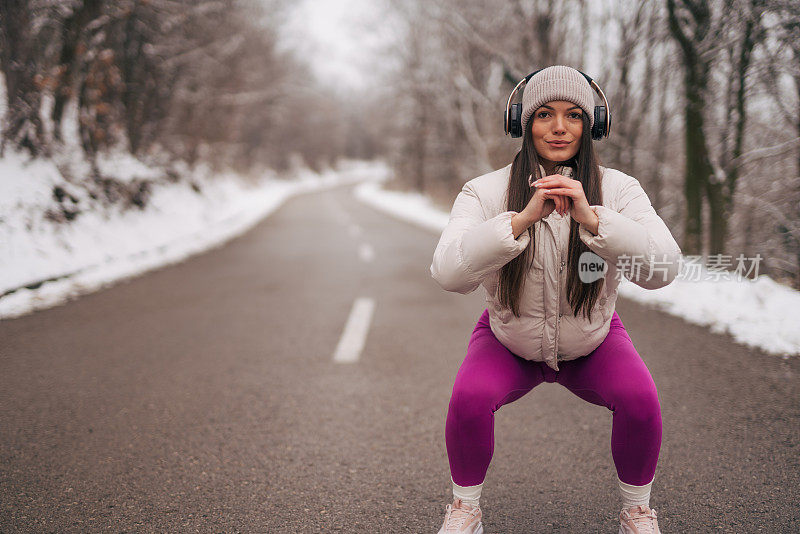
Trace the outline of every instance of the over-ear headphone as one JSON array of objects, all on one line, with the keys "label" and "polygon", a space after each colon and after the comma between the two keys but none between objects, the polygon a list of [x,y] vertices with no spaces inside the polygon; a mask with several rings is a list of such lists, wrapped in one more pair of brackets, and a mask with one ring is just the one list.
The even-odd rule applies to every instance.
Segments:
[{"label": "over-ear headphone", "polygon": [[[511,134],[512,138],[518,138],[522,136],[523,132],[522,119],[521,121],[523,104],[521,103],[510,104],[515,93],[537,73],[544,69],[539,69],[525,76],[516,86],[509,96],[504,117],[504,130],[506,135]],[[594,111],[594,122],[591,132],[591,136],[593,140],[599,140],[610,135],[611,116],[610,107],[606,98],[599,85],[590,77],[581,71],[577,71],[584,76],[591,86],[604,102],[604,106],[595,106]]]}]

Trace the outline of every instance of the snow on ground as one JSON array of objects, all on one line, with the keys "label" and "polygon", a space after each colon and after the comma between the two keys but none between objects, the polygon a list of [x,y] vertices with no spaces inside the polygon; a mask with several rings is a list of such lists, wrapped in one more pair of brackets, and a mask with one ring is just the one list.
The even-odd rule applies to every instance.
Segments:
[{"label": "snow on ground", "polygon": [[[163,265],[179,262],[193,255],[221,245],[244,232],[278,208],[290,196],[347,183],[359,183],[353,191],[357,199],[375,208],[440,234],[450,216],[422,194],[385,190],[380,184],[390,176],[386,164],[354,161],[345,162],[336,169],[317,174],[306,170],[296,172],[292,181],[267,173],[251,185],[234,174],[212,176],[210,172],[197,172],[194,179],[200,189],[197,193],[185,182],[158,185],[154,190],[145,210],[98,209],[84,212],[70,223],[54,223],[41,216],[53,203],[53,185],[60,184],[84,206],[92,201],[80,197],[80,189],[71,190],[52,162],[31,161],[10,151],[0,161],[0,319],[14,317],[61,303]],[[624,279],[618,288],[621,296],[660,308],[693,323],[709,326],[713,332],[729,332],[738,342],[786,357],[800,354],[800,324],[792,312],[800,308],[800,292],[777,283],[763,273],[754,280],[714,280],[713,274],[701,266],[689,276],[684,270],[673,283],[658,290],[646,290]],[[125,182],[138,177],[151,177],[153,171],[134,159],[110,158],[100,162],[102,170]]]},{"label": "snow on ground", "polygon": [[[210,171],[194,173],[193,180],[200,188],[196,193],[187,182],[160,183],[155,187],[144,210],[105,208],[85,195],[85,191],[65,181],[54,164],[44,160],[33,160],[8,150],[0,165],[0,319],[14,317],[53,306],[155,268],[181,261],[192,255],[214,248],[243,233],[276,209],[290,196],[340,184],[386,177],[386,165],[354,161],[344,162],[338,168],[317,174],[307,170],[295,171],[292,181],[267,173],[253,184],[233,174],[211,176]],[[70,223],[56,223],[44,217],[45,211],[59,205],[53,199],[53,188],[58,184],[77,198],[77,205],[85,209]],[[154,172],[132,157],[99,162],[103,171],[122,181],[155,176]]]},{"label": "snow on ground", "polygon": [[[739,342],[786,358],[792,355],[800,355],[800,321],[793,312],[800,309],[800,292],[776,282],[762,273],[754,281],[744,278],[740,281],[723,279],[703,266],[698,264],[682,270],[678,278],[666,287],[654,290],[646,290],[623,278],[619,286],[619,294],[623,297],[654,306],[693,323],[708,326],[712,332],[729,334]],[[449,213],[438,208],[426,197],[420,194],[383,190],[378,182],[365,182],[356,187],[354,193],[359,200],[404,220],[427,228],[436,233],[441,233],[449,220]]]}]

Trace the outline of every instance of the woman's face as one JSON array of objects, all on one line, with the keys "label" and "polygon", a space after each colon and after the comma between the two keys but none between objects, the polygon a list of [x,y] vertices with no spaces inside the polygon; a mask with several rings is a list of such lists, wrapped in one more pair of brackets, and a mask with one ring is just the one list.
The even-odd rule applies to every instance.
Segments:
[{"label": "woman's face", "polygon": [[[531,130],[534,146],[543,165],[551,170],[556,163],[568,160],[577,154],[579,149],[583,130],[582,109],[571,101],[551,101],[536,109],[531,118]],[[562,143],[552,144],[557,141]]]}]

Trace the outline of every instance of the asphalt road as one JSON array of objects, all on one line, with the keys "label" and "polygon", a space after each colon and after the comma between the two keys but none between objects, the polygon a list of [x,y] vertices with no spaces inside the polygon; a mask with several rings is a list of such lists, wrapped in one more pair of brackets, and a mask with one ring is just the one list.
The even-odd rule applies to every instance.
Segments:
[{"label": "asphalt road", "polygon": [[[484,303],[480,290],[467,296],[442,291],[427,271],[438,235],[384,215],[356,201],[345,187],[294,197],[251,231],[219,248],[65,304],[24,317],[0,321],[0,532],[437,532],[451,495],[443,426],[453,381]],[[699,532],[799,532],[800,359],[785,360],[746,347],[673,316],[621,299],[616,308],[656,381],[662,408],[663,442],[651,499],[664,534]],[[545,383],[495,414],[495,452],[482,493],[486,533],[575,532],[617,532],[620,507],[610,449],[611,412],[577,398],[558,384]],[[374,298],[375,308],[362,354],[354,364],[332,361],[355,298]],[[362,245],[372,246],[372,261],[362,260]]]}]

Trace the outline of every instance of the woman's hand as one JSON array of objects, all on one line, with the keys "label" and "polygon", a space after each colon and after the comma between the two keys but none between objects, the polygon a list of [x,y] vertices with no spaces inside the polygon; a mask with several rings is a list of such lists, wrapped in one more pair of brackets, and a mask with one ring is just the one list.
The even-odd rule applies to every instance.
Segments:
[{"label": "woman's hand", "polygon": [[533,186],[544,194],[544,198],[548,199],[560,197],[567,206],[559,206],[559,214],[570,213],[571,217],[591,230],[595,230],[599,221],[595,212],[591,208],[586,198],[580,181],[557,174],[547,176],[533,182]]},{"label": "woman's hand", "polygon": [[566,208],[567,199],[555,195],[551,198],[547,198],[545,189],[539,188],[534,188],[533,195],[526,206],[521,212],[530,222],[528,226],[546,217],[557,208]]}]

